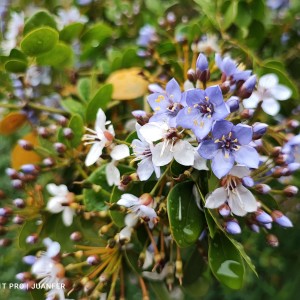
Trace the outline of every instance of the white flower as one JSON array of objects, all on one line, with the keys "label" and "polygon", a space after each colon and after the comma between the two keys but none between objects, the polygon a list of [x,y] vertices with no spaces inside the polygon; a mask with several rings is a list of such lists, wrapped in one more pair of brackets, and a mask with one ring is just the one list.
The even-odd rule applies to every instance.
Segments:
[{"label": "white flower", "polygon": [[144,194],[139,198],[131,194],[126,193],[121,196],[121,198],[117,203],[118,205],[127,207],[128,208],[138,217],[143,219],[147,221],[150,228],[153,228],[155,223],[156,223],[157,215],[154,209],[152,208],[153,204],[153,200],[150,194]]},{"label": "white flower", "polygon": [[77,8],[78,7],[73,6],[68,9],[60,9],[58,12],[60,29],[61,29],[65,26],[69,25],[76,22],[77,23],[85,23],[89,20],[88,19],[86,16],[82,16]]},{"label": "white flower", "polygon": [[261,77],[258,83],[257,91],[254,91],[251,96],[243,101],[244,107],[247,108],[256,108],[259,102],[262,101],[262,109],[268,114],[274,116],[279,112],[280,106],[277,100],[281,101],[289,99],[292,95],[292,91],[287,87],[278,83],[278,78],[276,74],[270,73],[272,74],[267,74]]},{"label": "white flower", "polygon": [[138,220],[137,215],[134,213],[130,213],[125,216],[124,222],[126,226],[120,231],[119,236],[119,240],[122,240],[129,241],[131,238],[132,231],[134,226],[137,224]]},{"label": "white flower", "polygon": [[66,226],[70,226],[71,225],[73,221],[73,217],[75,214],[75,210],[69,205],[73,202],[74,198],[74,194],[69,192],[66,186],[64,185],[60,185],[58,186],[52,183],[46,186],[46,187],[48,191],[53,197],[50,198],[47,204],[47,209],[52,213],[58,213],[62,212],[63,222]]},{"label": "white flower", "polygon": [[144,139],[149,143],[163,139],[163,141],[155,145],[152,151],[152,160],[155,166],[163,166],[171,162],[173,158],[181,165],[190,166],[194,165],[194,150],[192,146],[188,141],[182,140],[176,128],[170,128],[166,123],[162,122],[152,122],[146,124],[140,128],[140,132]]},{"label": "white flower", "polygon": [[51,83],[50,68],[46,67],[42,67],[32,66],[28,68],[25,75],[25,82],[30,85],[34,87],[35,87],[41,84],[48,85]]},{"label": "white flower", "polygon": [[158,179],[160,176],[160,167],[157,167],[153,162],[152,155],[152,151],[154,147],[152,142],[147,142],[140,133],[140,129],[141,127],[137,122],[136,125],[136,131],[139,139],[136,139],[132,141],[132,147],[134,151],[134,155],[137,157],[133,160],[135,161],[139,161],[137,169],[137,173],[139,178],[141,181],[145,181],[149,179],[153,173],[154,171]]},{"label": "white flower", "polygon": [[206,208],[217,208],[226,202],[228,202],[228,204],[231,209],[233,214],[240,216],[244,216],[249,212],[255,212],[257,209],[257,202],[252,193],[246,188],[242,185],[241,178],[248,176],[250,172],[246,167],[240,166],[234,166],[230,172],[225,178],[225,183],[223,187],[218,188],[207,197],[205,205]]},{"label": "white flower", "polygon": [[196,51],[195,50],[200,53],[201,52],[207,53],[209,54],[214,52],[216,53],[220,52],[220,48],[218,44],[218,37],[215,35],[208,34],[204,36],[203,36],[201,40],[200,40],[195,48],[193,48],[193,51]]},{"label": "white flower", "polygon": [[83,143],[86,145],[93,144],[86,158],[85,163],[86,166],[90,166],[94,164],[98,160],[102,153],[103,148],[108,146],[112,143],[115,133],[112,125],[109,125],[107,130],[105,126],[111,122],[106,122],[106,117],[102,109],[98,109],[97,116],[94,130],[87,128],[85,129],[92,134],[86,134],[83,136],[83,140],[88,142]]}]

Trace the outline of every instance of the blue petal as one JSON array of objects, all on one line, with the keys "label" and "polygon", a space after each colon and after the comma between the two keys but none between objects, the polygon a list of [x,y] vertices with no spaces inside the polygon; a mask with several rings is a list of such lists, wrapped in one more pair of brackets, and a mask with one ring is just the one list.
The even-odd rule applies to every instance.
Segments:
[{"label": "blue petal", "polygon": [[214,125],[213,124],[212,134],[215,139],[221,139],[224,134],[226,136],[231,130],[233,126],[234,125],[230,122],[225,120],[219,120],[221,121],[216,121]]},{"label": "blue petal", "polygon": [[239,124],[235,126],[232,128],[233,138],[237,138],[239,143],[243,145],[248,145],[252,140],[253,132],[252,127],[249,126],[244,124]]},{"label": "blue petal", "polygon": [[256,150],[250,146],[241,146],[240,149],[234,152],[233,153],[234,156],[237,163],[242,164],[250,168],[257,168],[259,164],[259,156]]},{"label": "blue petal", "polygon": [[214,107],[214,112],[212,116],[214,120],[221,120],[225,118],[229,115],[230,111],[230,110],[227,104],[223,102],[222,104]]},{"label": "blue petal", "polygon": [[165,110],[170,104],[170,102],[167,96],[167,95],[160,93],[152,93],[154,94],[150,94],[147,99],[149,104],[154,111],[158,111],[158,106],[159,108],[159,110]]},{"label": "blue petal", "polygon": [[194,106],[196,104],[203,103],[201,102],[205,101],[205,94],[203,90],[197,89],[193,89],[186,91],[186,102],[188,106]]},{"label": "blue petal", "polygon": [[179,103],[181,99],[181,90],[179,85],[177,81],[173,78],[167,83],[166,88],[166,92],[172,102],[176,102]]},{"label": "blue petal", "polygon": [[236,64],[231,58],[227,57],[226,56],[223,60],[222,65],[222,71],[228,76],[229,76],[233,75],[236,71],[237,67],[236,69]]},{"label": "blue petal", "polygon": [[218,143],[214,143],[214,141],[212,140],[204,140],[200,145],[198,152],[200,156],[206,159],[212,159],[216,154],[219,150],[219,146]]},{"label": "blue petal", "polygon": [[208,87],[205,91],[206,95],[209,97],[209,101],[215,105],[220,105],[225,102],[224,101],[221,89],[220,89],[219,85],[215,85],[215,86]]},{"label": "blue petal", "polygon": [[219,150],[214,157],[212,161],[212,169],[215,175],[219,178],[223,177],[224,176],[229,173],[232,168],[234,164],[234,157],[231,155],[225,156],[225,155],[222,150]]},{"label": "blue petal", "polygon": [[[198,139],[202,140],[203,139],[208,135],[212,127],[213,120],[211,119],[213,118],[201,117],[199,115],[197,119],[193,119],[192,127],[191,128]],[[197,125],[195,125],[196,122]],[[195,120],[195,123],[194,122]]]},{"label": "blue petal", "polygon": [[206,56],[204,54],[200,53],[197,59],[196,64],[196,69],[199,69],[201,71],[206,71],[204,70],[208,69],[208,62]]},{"label": "blue petal", "polygon": [[180,126],[184,128],[188,129],[192,128],[193,124],[193,120],[198,118],[199,116],[199,115],[196,109],[186,107],[178,112],[176,119],[177,126]]},{"label": "blue petal", "polygon": [[246,81],[250,76],[252,71],[250,70],[244,70],[246,71],[242,71],[236,72],[233,76],[233,77],[235,81],[239,81],[241,80]]}]

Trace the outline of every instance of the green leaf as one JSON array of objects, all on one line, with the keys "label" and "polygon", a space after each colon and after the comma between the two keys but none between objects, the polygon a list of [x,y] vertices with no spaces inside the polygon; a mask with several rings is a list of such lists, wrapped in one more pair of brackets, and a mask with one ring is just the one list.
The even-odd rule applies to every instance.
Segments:
[{"label": "green leaf", "polygon": [[200,7],[204,14],[209,20],[215,28],[219,29],[219,25],[216,19],[217,12],[216,1],[206,0],[194,0]]},{"label": "green leaf", "polygon": [[162,282],[158,282],[152,281],[148,283],[150,287],[153,291],[156,297],[155,299],[158,300],[172,300],[171,296],[167,289],[165,284]]},{"label": "green leaf", "polygon": [[55,47],[46,53],[41,55],[37,57],[37,63],[40,65],[45,65],[57,67],[62,67],[70,63],[73,53],[71,47],[61,42],[60,42],[55,45]]},{"label": "green leaf", "polygon": [[62,107],[66,109],[69,112],[73,114],[78,114],[84,118],[85,108],[81,103],[73,99],[69,98],[62,101],[61,102]]},{"label": "green leaf", "polygon": [[64,41],[65,42],[70,42],[79,36],[83,29],[84,25],[85,24],[79,23],[72,23],[72,24],[65,26],[60,32],[59,36],[60,40]]},{"label": "green leaf", "polygon": [[91,82],[90,78],[80,78],[77,85],[77,90],[80,97],[80,98],[86,102],[89,100],[91,92]]},{"label": "green leaf", "polygon": [[31,31],[25,36],[21,42],[21,48],[24,53],[29,56],[37,56],[39,55],[47,52],[54,48],[58,40],[58,32],[52,28],[48,27],[40,27],[42,28],[35,29]]},{"label": "green leaf", "polygon": [[230,1],[225,13],[224,18],[224,20],[222,26],[225,29],[229,28],[232,25],[236,18],[238,9],[238,1],[236,0],[232,0],[234,1]]},{"label": "green leaf", "polygon": [[96,47],[100,45],[104,40],[112,36],[113,32],[112,28],[106,24],[100,22],[96,24],[95,24],[86,30],[86,32],[82,35],[81,39],[83,43],[91,44],[93,46],[91,47]]},{"label": "green leaf", "polygon": [[27,67],[27,63],[21,60],[13,59],[7,61],[4,66],[6,71],[13,73],[21,73],[26,71]]},{"label": "green leaf", "polygon": [[199,237],[204,228],[204,216],[197,206],[193,193],[193,182],[184,182],[176,185],[170,192],[167,199],[167,206],[168,214],[172,235],[179,247],[187,247],[195,243]]},{"label": "green leaf", "polygon": [[29,220],[24,223],[21,228],[19,232],[18,240],[18,244],[21,249],[25,250],[29,250],[38,247],[35,245],[27,244],[26,239],[29,235],[39,232],[38,231],[39,226],[37,224],[37,219],[32,219],[34,220]]},{"label": "green leaf", "polygon": [[224,234],[218,232],[214,238],[210,240],[209,247],[208,255],[209,263],[211,269],[215,277],[221,282],[225,285],[232,289],[240,289],[243,284],[244,274],[245,270],[242,258],[239,252],[236,247],[232,244]]},{"label": "green leaf", "polygon": [[36,13],[26,21],[23,32],[24,35],[28,34],[28,33],[37,28],[47,26],[57,30],[56,23],[53,17],[46,12],[45,11],[41,11]]},{"label": "green leaf", "polygon": [[106,84],[101,87],[96,93],[94,97],[88,102],[86,113],[86,118],[87,122],[91,122],[95,121],[98,109],[100,108],[104,110],[111,99],[113,90],[113,86],[110,84]]},{"label": "green leaf", "polygon": [[72,129],[74,135],[72,139],[70,141],[71,146],[75,148],[81,144],[81,140],[84,132],[84,124],[82,118],[78,115],[73,115],[69,122],[69,123],[68,127]]},{"label": "green leaf", "polygon": [[249,10],[250,8],[247,4],[247,3],[243,1],[239,1],[238,4],[238,12],[234,21],[235,24],[240,28],[246,28],[250,25],[252,18],[251,19],[251,14],[249,14]]}]

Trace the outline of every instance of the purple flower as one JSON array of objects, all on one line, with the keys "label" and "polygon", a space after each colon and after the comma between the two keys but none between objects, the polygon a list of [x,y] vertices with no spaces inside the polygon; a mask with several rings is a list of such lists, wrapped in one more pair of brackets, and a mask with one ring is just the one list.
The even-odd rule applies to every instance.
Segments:
[{"label": "purple flower", "polygon": [[176,121],[177,121],[177,125],[187,129],[192,129],[197,138],[202,139],[206,137],[210,131],[215,120],[219,120],[223,119],[228,116],[229,112],[229,107],[225,104],[220,87],[216,85],[208,88],[204,91],[200,89],[194,89],[186,91],[186,97],[187,107],[183,109],[178,113]]},{"label": "purple flower", "polygon": [[248,144],[252,141],[252,129],[250,126],[242,124],[234,125],[230,122],[225,120],[216,121],[212,130],[212,139],[205,140],[201,143],[198,151],[203,158],[212,159],[212,170],[219,179],[229,173],[236,161],[239,164],[244,165],[250,168],[257,168],[259,163],[259,157],[257,151]]},{"label": "purple flower", "polygon": [[185,103],[183,99],[180,87],[177,81],[173,78],[167,83],[166,87],[166,91],[156,92],[148,96],[148,102],[151,107],[154,111],[154,115],[150,118],[150,122],[163,122],[167,123],[171,127],[176,127],[176,117],[178,113],[183,107]]},{"label": "purple flower", "polygon": [[137,43],[138,45],[146,48],[152,43],[157,41],[158,39],[155,29],[155,28],[150,25],[146,25],[142,27],[139,32],[139,37],[137,41]]}]

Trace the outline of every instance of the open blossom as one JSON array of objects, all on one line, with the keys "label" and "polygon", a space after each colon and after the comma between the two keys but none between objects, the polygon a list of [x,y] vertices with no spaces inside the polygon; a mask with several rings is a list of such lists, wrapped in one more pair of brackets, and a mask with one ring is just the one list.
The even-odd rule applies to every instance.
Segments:
[{"label": "open blossom", "polygon": [[71,225],[73,221],[73,217],[75,214],[75,209],[70,206],[74,200],[74,194],[69,192],[67,186],[63,185],[58,186],[52,183],[46,186],[46,187],[48,191],[53,197],[50,198],[47,204],[47,209],[52,213],[58,213],[62,212],[63,222],[66,226],[70,226]]},{"label": "open blossom", "polygon": [[244,108],[256,108],[259,102],[262,101],[262,109],[268,114],[274,116],[280,111],[280,106],[277,100],[282,101],[289,99],[292,95],[292,91],[287,87],[278,83],[279,82],[277,74],[267,74],[263,76],[259,79],[257,90],[253,92],[251,96],[243,101]]},{"label": "open blossom", "polygon": [[206,137],[210,131],[215,120],[219,120],[223,119],[228,116],[229,112],[230,112],[228,107],[225,103],[223,99],[222,92],[219,86],[211,86],[204,91],[200,89],[194,89],[186,91],[186,102],[188,107],[181,110],[178,114],[176,119],[177,125],[182,127],[186,129],[192,129],[197,138],[202,139]]},{"label": "open blossom", "polygon": [[151,122],[164,122],[168,123],[170,127],[176,127],[176,117],[181,108],[185,105],[182,95],[180,87],[177,81],[173,78],[167,83],[166,87],[166,91],[156,92],[148,96],[147,100],[149,104],[154,111],[154,115],[150,119]]},{"label": "open blossom", "polygon": [[86,16],[82,16],[80,13],[80,12],[77,7],[73,6],[68,9],[59,9],[58,13],[60,26],[63,28],[63,27],[71,24],[76,22],[77,23],[85,23],[89,20],[88,19]]},{"label": "open blossom", "polygon": [[140,129],[141,127],[137,122],[136,125],[136,131],[139,139],[134,139],[131,144],[134,151],[134,155],[136,156],[135,161],[138,161],[137,172],[139,179],[142,181],[148,180],[155,171],[155,173],[157,178],[161,177],[160,176],[160,167],[158,167],[153,163],[152,152],[154,148],[154,146],[152,142],[147,142],[140,133]]},{"label": "open blossom", "polygon": [[202,52],[209,54],[215,52],[219,52],[220,50],[220,48],[218,44],[218,38],[216,35],[210,34],[205,34],[207,35],[203,35],[198,43],[192,49],[193,51]]},{"label": "open blossom", "polygon": [[239,216],[243,216],[250,212],[255,212],[257,209],[257,202],[255,198],[251,192],[246,188],[242,184],[242,178],[249,176],[250,172],[246,167],[240,166],[235,166],[224,179],[224,184],[222,187],[218,188],[209,195],[206,200],[205,207],[213,209],[218,208],[224,204],[227,203],[231,210],[233,214]]},{"label": "open blossom", "polygon": [[139,37],[137,41],[137,45],[141,46],[146,48],[147,47],[153,43],[158,41],[158,36],[157,36],[155,28],[148,24],[147,24],[140,29],[139,33]]},{"label": "open blossom", "polygon": [[121,198],[117,203],[118,205],[127,207],[128,208],[138,217],[143,219],[148,222],[149,228],[153,228],[155,223],[157,219],[157,215],[154,209],[152,208],[154,204],[153,201],[152,197],[148,194],[146,193],[140,196],[139,198],[131,194],[126,193],[121,196]]},{"label": "open blossom", "polygon": [[250,126],[242,124],[234,125],[230,122],[225,120],[220,121],[216,121],[213,127],[212,132],[213,139],[204,140],[199,147],[199,154],[206,159],[212,159],[212,170],[219,179],[229,173],[233,166],[235,161],[250,168],[257,168],[259,163],[259,156],[256,150],[248,144],[252,141],[253,132]]},{"label": "open blossom", "polygon": [[163,141],[155,145],[152,151],[152,158],[154,165],[158,166],[162,166],[166,165],[171,162],[173,158],[181,165],[190,166],[194,165],[194,150],[191,144],[187,141],[182,139],[181,135],[176,128],[170,127],[165,123],[159,122],[152,122],[146,124],[140,128],[140,132],[144,139],[149,143],[163,139]]}]

